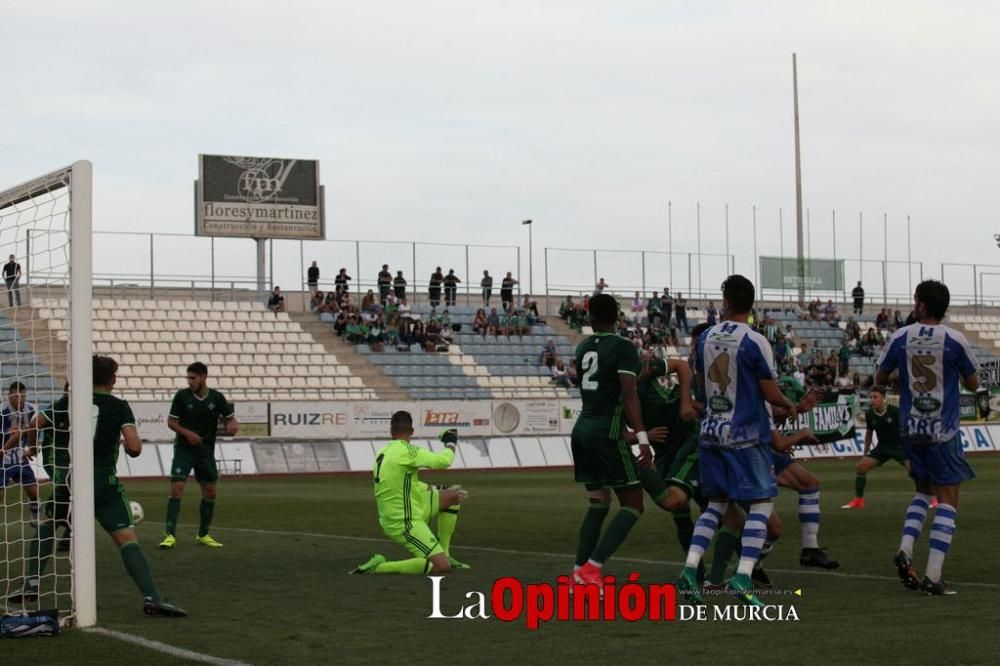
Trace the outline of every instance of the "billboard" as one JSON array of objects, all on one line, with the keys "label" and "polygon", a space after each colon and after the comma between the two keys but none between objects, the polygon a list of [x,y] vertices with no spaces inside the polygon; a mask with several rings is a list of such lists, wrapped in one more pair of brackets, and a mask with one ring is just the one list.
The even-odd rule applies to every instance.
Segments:
[{"label": "billboard", "polygon": [[[804,287],[812,291],[840,291],[844,289],[844,260],[816,259],[803,259],[804,267]],[[760,261],[761,289],[795,289],[799,288],[798,261],[795,257],[771,257],[761,256]]]},{"label": "billboard", "polygon": [[319,181],[319,161],[262,157],[207,155],[199,155],[199,177],[195,185],[195,235],[259,238],[279,238],[313,240],[325,238],[325,222],[322,187]]}]

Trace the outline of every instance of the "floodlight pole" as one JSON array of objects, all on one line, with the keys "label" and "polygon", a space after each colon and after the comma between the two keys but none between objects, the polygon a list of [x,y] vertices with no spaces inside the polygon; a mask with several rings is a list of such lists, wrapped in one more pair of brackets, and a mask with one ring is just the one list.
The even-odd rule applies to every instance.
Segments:
[{"label": "floodlight pole", "polygon": [[797,75],[797,57],[793,52],[793,88],[794,122],[795,170],[796,204],[797,254],[798,300],[800,306],[805,307],[805,271],[803,241],[802,189],[801,174],[800,139]]}]

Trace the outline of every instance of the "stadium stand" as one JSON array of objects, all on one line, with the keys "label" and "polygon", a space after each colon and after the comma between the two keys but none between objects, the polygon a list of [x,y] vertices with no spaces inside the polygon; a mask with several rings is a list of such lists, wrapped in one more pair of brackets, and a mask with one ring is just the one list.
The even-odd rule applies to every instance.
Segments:
[{"label": "stadium stand", "polygon": [[47,364],[34,353],[30,340],[22,336],[15,323],[4,314],[0,313],[0,383],[0,396],[6,396],[7,390],[12,382],[20,381],[28,388],[28,401],[40,404],[46,404],[56,399],[62,392],[61,380],[55,378]]},{"label": "stadium stand", "polygon": [[[377,395],[285,313],[272,314],[257,302],[214,302],[202,300],[121,300],[95,299],[93,303],[94,352],[113,355],[121,366],[118,389],[123,398],[131,400],[170,400],[177,389],[182,387],[187,365],[197,359],[210,367],[212,385],[226,393],[233,400],[322,399],[376,399]],[[35,318],[45,321],[58,340],[68,340],[66,300],[40,299],[32,303]]]}]

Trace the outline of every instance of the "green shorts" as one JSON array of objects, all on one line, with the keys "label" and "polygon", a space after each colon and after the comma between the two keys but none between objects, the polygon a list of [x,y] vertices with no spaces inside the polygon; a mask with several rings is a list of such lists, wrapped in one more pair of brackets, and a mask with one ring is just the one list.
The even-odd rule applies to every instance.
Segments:
[{"label": "green shorts", "polygon": [[121,530],[135,527],[129,499],[124,488],[113,472],[96,472],[94,488],[95,506],[95,516],[97,521],[105,531],[111,533]]},{"label": "green shorts", "polygon": [[904,450],[900,448],[892,448],[881,446],[876,446],[868,452],[867,456],[876,460],[880,466],[893,459],[900,464],[903,465],[909,460]]},{"label": "green shorts", "polygon": [[49,519],[53,519],[57,521],[66,521],[69,515],[71,495],[70,494],[70,488],[68,480],[69,474],[68,470],[64,468],[55,468],[50,475],[52,482],[52,490],[45,503],[45,514]]},{"label": "green shorts", "polygon": [[581,432],[574,428],[571,438],[571,447],[574,464],[574,476],[576,481],[584,484],[588,490],[596,490],[602,488],[621,488],[640,484],[640,468],[637,459],[626,442],[622,440],[614,440],[606,436],[589,432]]},{"label": "green shorts", "polygon": [[202,485],[218,483],[219,475],[214,455],[214,447],[209,448],[206,452],[202,452],[192,447],[175,445],[173,459],[171,463],[170,475],[171,481],[185,481],[193,469],[197,483]]},{"label": "green shorts", "polygon": [[699,492],[699,452],[698,429],[694,428],[689,434],[679,451],[667,473],[667,485],[679,487],[688,495],[689,499],[695,499]]}]

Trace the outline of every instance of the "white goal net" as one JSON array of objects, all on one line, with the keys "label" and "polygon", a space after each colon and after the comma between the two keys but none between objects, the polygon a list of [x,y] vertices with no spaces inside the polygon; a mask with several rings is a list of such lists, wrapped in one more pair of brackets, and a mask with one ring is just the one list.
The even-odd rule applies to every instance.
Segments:
[{"label": "white goal net", "polygon": [[[0,533],[3,561],[0,571],[0,608],[6,613],[58,609],[62,623],[91,624],[95,622],[92,445],[89,425],[92,400],[90,311],[91,303],[91,164],[79,161],[73,165],[0,192],[0,262],[4,263],[0,313],[0,435],[3,445]],[[37,590],[25,595],[25,580],[37,577]],[[45,306],[55,302],[64,304],[61,313]],[[71,511],[77,502],[90,510]],[[84,424],[79,439],[76,424]]]}]

